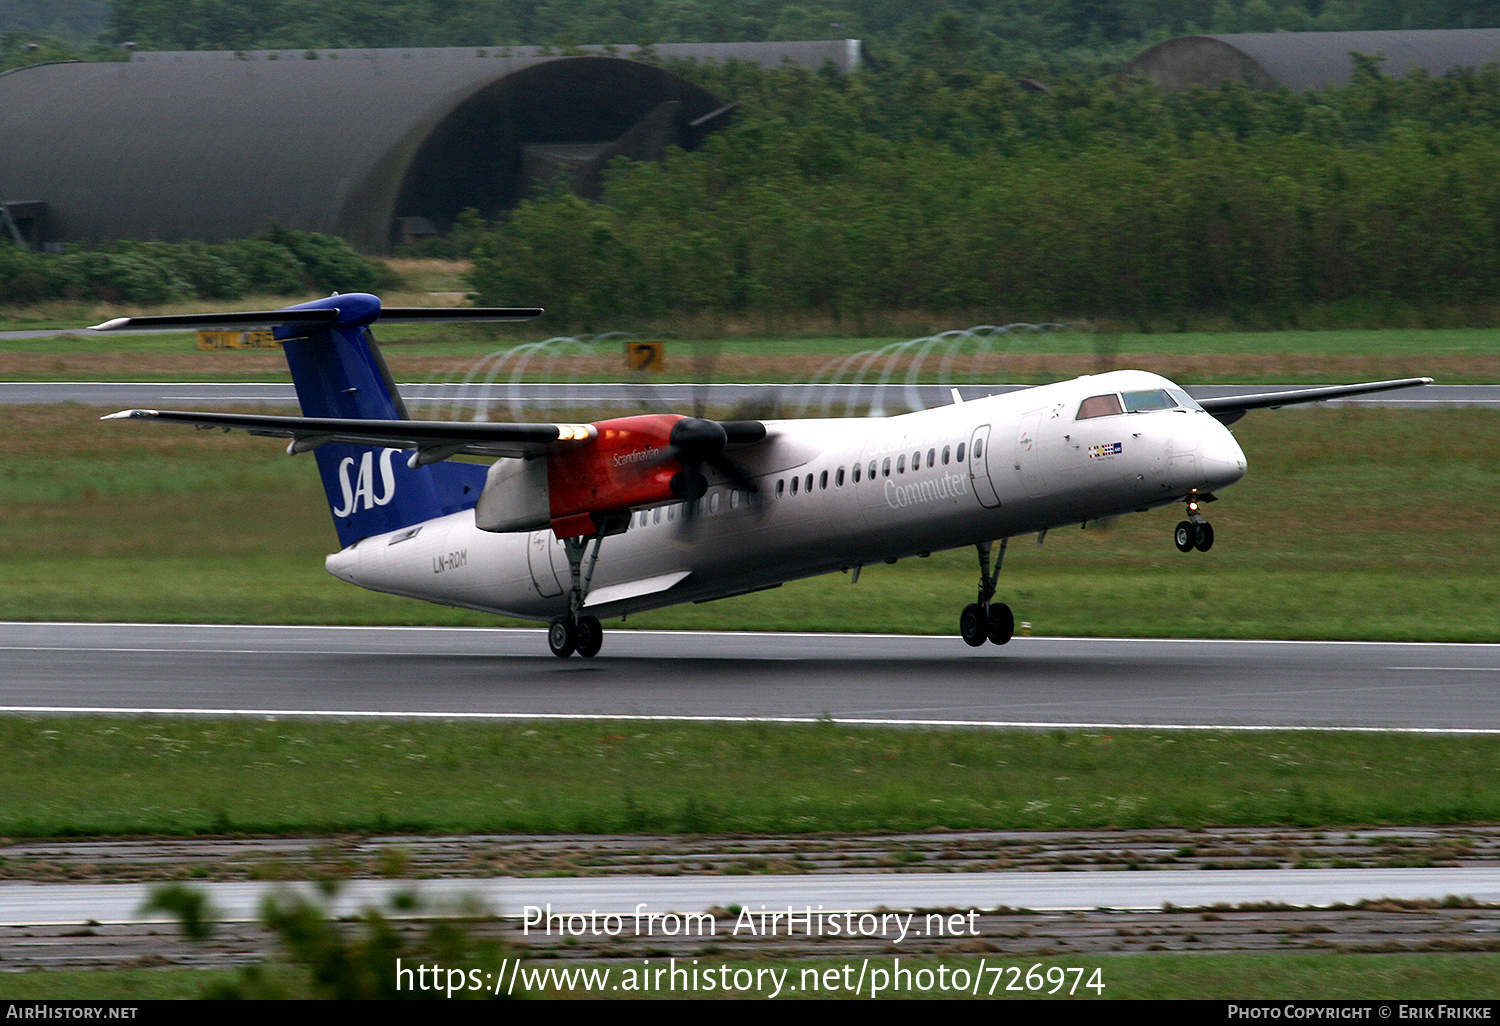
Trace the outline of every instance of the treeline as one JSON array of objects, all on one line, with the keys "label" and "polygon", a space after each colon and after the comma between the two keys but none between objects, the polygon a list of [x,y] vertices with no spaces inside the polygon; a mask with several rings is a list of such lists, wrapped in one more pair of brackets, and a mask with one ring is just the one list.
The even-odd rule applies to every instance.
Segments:
[{"label": "treeline", "polygon": [[1355,301],[1411,308],[1491,304],[1500,294],[1500,75],[1491,71],[1394,82],[1366,61],[1352,86],[1320,95],[1253,92],[1237,86],[1165,96],[1152,89],[1073,86],[1045,96],[1030,95],[1000,75],[968,88],[907,81],[901,103],[874,100],[860,82],[740,69],[738,95],[758,98],[731,129],[658,165],[617,164],[600,204],[560,193],[526,203],[486,233],[469,222],[461,236],[474,246],[473,282],[482,303],[539,303],[564,324],[597,325],[669,313],[822,314],[853,325],[872,313],[897,310],[962,311],[997,321],[1087,315],[1154,320],[1209,312],[1285,324],[1310,307]]},{"label": "treeline", "polygon": [[[128,40],[143,49],[222,49],[620,44],[847,38],[863,38],[879,61],[889,66],[968,64],[983,70],[1027,74],[1116,67],[1153,42],[1187,33],[1492,27],[1500,24],[1500,3],[1493,0],[1159,0],[767,0],[572,0],[333,0],[111,0],[108,29],[97,38],[99,56]],[[99,6],[91,1],[0,0],[0,60],[24,61],[19,45],[52,34],[82,55],[92,49],[82,30]]]},{"label": "treeline", "polygon": [[374,291],[399,285],[399,277],[382,264],[357,254],[344,241],[323,235],[273,228],[252,238],[211,245],[200,243],[119,242],[104,248],[71,247],[62,254],[40,253],[0,240],[0,305],[29,304],[51,300],[99,301],[144,306],[193,299],[237,300],[253,294],[290,295],[336,291]]}]

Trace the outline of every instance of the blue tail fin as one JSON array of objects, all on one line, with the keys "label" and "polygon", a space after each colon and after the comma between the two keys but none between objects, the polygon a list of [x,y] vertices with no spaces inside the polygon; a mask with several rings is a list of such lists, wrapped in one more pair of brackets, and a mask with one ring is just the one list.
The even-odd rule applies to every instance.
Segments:
[{"label": "blue tail fin", "polygon": [[[474,506],[484,485],[486,466],[443,462],[412,469],[401,451],[330,443],[314,450],[341,546],[346,547],[363,538],[393,531]],[[338,309],[339,317],[327,326],[286,326],[275,331],[285,353],[304,417],[371,419],[410,419],[368,327],[381,314],[379,298],[364,294],[344,294],[301,305],[290,309]]]}]

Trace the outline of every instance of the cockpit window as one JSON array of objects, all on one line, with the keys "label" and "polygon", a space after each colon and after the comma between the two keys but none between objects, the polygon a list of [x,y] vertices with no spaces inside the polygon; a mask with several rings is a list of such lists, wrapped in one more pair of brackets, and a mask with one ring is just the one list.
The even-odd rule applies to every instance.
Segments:
[{"label": "cockpit window", "polygon": [[1080,405],[1076,419],[1080,420],[1119,414],[1123,412],[1119,396],[1115,394],[1108,394],[1087,398]]},{"label": "cockpit window", "polygon": [[1186,392],[1177,388],[1169,388],[1168,391],[1171,396],[1177,400],[1178,404],[1187,409],[1200,412],[1204,412],[1202,407]]},{"label": "cockpit window", "polygon": [[1126,412],[1133,413],[1177,408],[1178,402],[1164,389],[1147,390],[1126,392],[1122,395]]}]

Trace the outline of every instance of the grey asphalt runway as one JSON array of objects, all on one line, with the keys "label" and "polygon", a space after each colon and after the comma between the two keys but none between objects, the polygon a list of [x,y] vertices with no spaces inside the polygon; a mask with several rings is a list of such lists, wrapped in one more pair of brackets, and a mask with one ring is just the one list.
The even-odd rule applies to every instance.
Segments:
[{"label": "grey asphalt runway", "polygon": [[957,637],[606,631],[603,653],[595,659],[558,660],[548,653],[541,629],[270,627],[0,623],[0,711],[392,715],[489,718],[635,716],[716,719],[764,718],[928,725],[1271,727],[1500,731],[1500,645],[1472,645],[1018,638],[1006,647],[967,648]]},{"label": "grey asphalt runway", "polygon": [[[667,383],[648,385],[625,383],[520,384],[515,394],[521,404],[586,408],[612,404],[691,408],[699,396],[710,407],[728,408],[774,398],[795,406],[807,402],[810,416],[830,401],[834,410],[865,408],[874,400],[874,385],[823,385],[813,386],[721,383],[707,386]],[[41,382],[0,382],[0,404],[48,404],[74,402],[114,409],[241,405],[297,406],[291,383]],[[1436,385],[1322,404],[1327,406],[1350,405],[1411,409],[1462,407],[1500,409],[1500,385]],[[484,393],[461,385],[408,383],[398,386],[404,398],[420,414],[422,406],[463,403],[473,406]],[[1299,387],[1288,385],[1207,385],[1189,389],[1200,398],[1255,394]],[[950,388],[925,384],[916,389],[921,405],[934,406],[951,403]],[[959,392],[967,399],[1018,390],[1027,386],[999,384],[988,386],[961,386]],[[489,391],[494,410],[505,410],[509,388],[501,383]],[[887,394],[887,403],[905,398],[905,388],[892,387]]]}]

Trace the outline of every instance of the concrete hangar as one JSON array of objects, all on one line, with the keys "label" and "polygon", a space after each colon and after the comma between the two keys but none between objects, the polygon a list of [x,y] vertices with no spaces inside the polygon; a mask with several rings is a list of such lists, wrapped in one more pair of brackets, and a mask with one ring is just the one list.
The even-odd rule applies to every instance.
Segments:
[{"label": "concrete hangar", "polygon": [[[668,146],[691,148],[728,120],[729,105],[658,63],[600,50],[559,57],[528,47],[493,51],[446,48],[409,50],[134,53],[128,62],[39,64],[0,75],[0,196],[16,227],[32,245],[135,239],[219,241],[251,235],[271,224],[338,235],[366,252],[383,252],[404,239],[446,230],[461,210],[473,207],[489,218],[514,205],[541,183],[563,176],[580,195],[597,195],[602,168],[615,156],[658,160]],[[659,45],[652,52],[660,59],[739,60],[853,70],[861,58],[857,39],[807,43]]]},{"label": "concrete hangar", "polygon": [[1417,69],[1436,78],[1458,67],[1477,68],[1500,61],[1500,28],[1489,29],[1220,34],[1177,37],[1156,45],[1124,66],[1121,77],[1144,77],[1171,91],[1196,85],[1213,88],[1229,80],[1264,89],[1283,87],[1299,92],[1347,85],[1355,64],[1352,53],[1381,58],[1381,72],[1399,80]]}]

